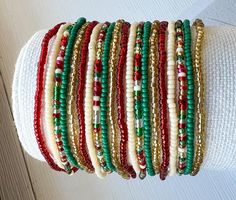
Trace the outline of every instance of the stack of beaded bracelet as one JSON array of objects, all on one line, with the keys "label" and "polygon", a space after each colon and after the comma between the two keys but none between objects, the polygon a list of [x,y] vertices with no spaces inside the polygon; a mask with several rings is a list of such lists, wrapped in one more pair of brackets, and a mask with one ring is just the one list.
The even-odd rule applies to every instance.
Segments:
[{"label": "stack of beaded bracelet", "polygon": [[[124,178],[135,178],[137,173],[140,179],[144,179],[147,173],[152,177],[160,172],[160,179],[164,180],[177,172],[180,175],[196,175],[202,165],[205,148],[205,111],[204,106],[205,100],[202,64],[201,55],[204,32],[204,26],[202,20],[196,20],[193,25],[196,31],[196,37],[193,45],[189,20],[171,22],[159,21],[129,24],[123,20],[111,23],[86,22],[85,18],[79,18],[76,23],[58,24],[46,34],[42,42],[42,50],[38,64],[37,85],[35,96],[34,125],[35,134],[40,150],[51,168],[71,174],[79,169],[83,169],[89,173],[95,173],[98,177],[103,178],[109,173],[116,172]],[[49,51],[50,41],[55,36],[51,51]],[[45,105],[42,105],[44,97]]]}]

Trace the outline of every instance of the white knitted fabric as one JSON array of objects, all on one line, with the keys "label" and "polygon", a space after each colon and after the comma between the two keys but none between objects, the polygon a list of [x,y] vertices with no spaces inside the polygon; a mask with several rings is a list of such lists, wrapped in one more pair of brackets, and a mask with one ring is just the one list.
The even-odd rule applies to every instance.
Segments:
[{"label": "white knitted fabric", "polygon": [[[206,27],[205,32],[205,36],[203,56],[204,71],[206,78],[206,106],[207,112],[206,135],[206,153],[203,165],[203,168],[208,169],[236,169],[236,94],[236,28],[226,27]],[[31,156],[39,160],[44,160],[39,150],[35,139],[33,127],[34,98],[36,81],[37,61],[39,57],[41,41],[47,31],[40,31],[35,34],[22,49],[17,60],[12,90],[13,104],[13,111],[15,122],[20,140],[23,147]]]}]

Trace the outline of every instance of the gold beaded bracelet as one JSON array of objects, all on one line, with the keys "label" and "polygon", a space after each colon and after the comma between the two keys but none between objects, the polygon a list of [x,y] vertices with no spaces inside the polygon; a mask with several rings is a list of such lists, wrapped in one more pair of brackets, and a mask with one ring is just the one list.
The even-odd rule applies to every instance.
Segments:
[{"label": "gold beaded bracelet", "polygon": [[152,24],[150,36],[149,41],[150,46],[149,51],[149,75],[150,79],[149,83],[150,99],[151,99],[150,104],[151,111],[150,113],[151,119],[152,145],[151,143],[152,155],[153,167],[155,171],[156,175],[157,174],[159,173],[160,163],[160,144],[159,139],[160,141],[159,130],[159,120],[158,101],[159,103],[158,94],[158,87],[157,83],[158,73],[157,67],[158,63],[157,61],[158,57],[157,50],[158,32],[159,26],[159,21],[155,20]]},{"label": "gold beaded bracelet", "polygon": [[195,119],[196,125],[195,138],[196,136],[195,145],[195,156],[192,170],[191,174],[192,176],[196,175],[199,171],[201,164],[202,164],[205,151],[205,120],[206,122],[205,115],[205,99],[204,84],[204,80],[202,70],[202,47],[204,35],[204,25],[201,19],[196,19],[193,25],[195,27],[197,35],[196,36],[196,40],[194,48],[194,65],[193,65],[195,80],[195,85],[196,91],[195,95],[196,99],[195,98],[196,115]]}]

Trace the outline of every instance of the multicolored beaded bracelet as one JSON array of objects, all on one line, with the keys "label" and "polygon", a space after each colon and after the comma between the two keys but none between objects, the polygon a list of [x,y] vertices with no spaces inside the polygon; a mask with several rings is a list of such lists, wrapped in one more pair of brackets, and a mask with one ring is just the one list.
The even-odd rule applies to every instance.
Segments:
[{"label": "multicolored beaded bracelet", "polygon": [[70,71],[68,88],[67,101],[67,109],[68,119],[67,117],[68,125],[68,136],[69,142],[73,156],[81,167],[82,168],[86,170],[86,172],[91,173],[90,169],[88,169],[85,163],[79,150],[78,139],[79,135],[78,116],[77,118],[76,107],[77,88],[78,78],[78,68],[80,60],[80,56],[79,51],[82,45],[83,37],[86,29],[90,22],[86,22],[79,30],[77,34],[73,48],[73,50],[71,60]]},{"label": "multicolored beaded bracelet", "polygon": [[135,122],[136,142],[136,152],[140,169],[139,179],[144,179],[146,176],[146,161],[143,148],[143,127],[142,114],[142,110],[141,97],[142,99],[141,92],[141,83],[142,75],[141,68],[142,48],[142,43],[143,27],[143,23],[140,23],[137,28],[136,33],[136,37],[134,51],[134,102]]},{"label": "multicolored beaded bracelet", "polygon": [[150,108],[151,130],[151,143],[152,157],[153,167],[155,171],[155,174],[158,174],[160,169],[160,139],[159,132],[160,134],[159,127],[159,117],[158,119],[159,114],[159,110],[158,101],[159,101],[158,94],[158,73],[157,68],[158,68],[157,64],[158,56],[157,44],[158,40],[159,22],[160,21],[154,21],[152,24],[149,41],[149,68],[148,72],[149,80],[149,87],[150,99],[151,99],[149,104]]},{"label": "multicolored beaded bracelet", "polygon": [[188,20],[184,20],[183,24],[184,38],[184,48],[185,60],[185,64],[187,71],[187,86],[188,84],[187,93],[187,106],[188,104],[187,111],[187,124],[186,128],[187,136],[187,154],[186,167],[184,170],[184,174],[186,175],[190,173],[192,169],[194,156],[194,84],[193,67],[192,63],[191,42],[191,36],[190,21]]},{"label": "multicolored beaded bracelet", "polygon": [[179,107],[179,120],[178,127],[179,125],[178,144],[178,172],[180,175],[184,173],[184,170],[186,166],[186,154],[187,150],[186,148],[187,136],[186,132],[187,106],[187,88],[188,90],[187,81],[187,71],[185,66],[184,53],[184,43],[183,30],[183,26],[182,21],[178,20],[175,24],[176,34],[176,60],[178,73],[179,91],[178,101]]},{"label": "multicolored beaded bracelet", "polygon": [[60,94],[62,78],[62,72],[64,68],[63,66],[64,64],[64,59],[66,47],[68,43],[68,39],[72,28],[72,26],[69,26],[64,32],[61,40],[60,49],[56,59],[56,63],[54,75],[54,79],[55,83],[54,85],[53,104],[53,110],[54,134],[59,154],[60,154],[60,158],[66,172],[69,174],[71,173],[71,166],[69,161],[68,160],[67,155],[63,147],[62,133],[61,132],[60,119],[61,115],[60,110]]},{"label": "multicolored beaded bracelet", "polygon": [[79,123],[80,132],[79,137],[79,146],[81,154],[86,164],[90,171],[94,171],[94,168],[92,164],[86,148],[86,140],[85,125],[84,98],[85,83],[86,71],[86,64],[88,51],[88,47],[90,40],[90,36],[94,27],[99,23],[96,21],[92,21],[88,26],[85,32],[84,39],[82,44],[81,53],[81,60],[79,64],[79,80],[77,94],[77,108]]},{"label": "multicolored beaded bracelet", "polygon": [[175,30],[175,22],[171,21],[173,22],[169,22],[168,26],[168,30],[167,51],[167,86],[168,84],[167,91],[167,99],[168,109],[169,119],[170,149],[169,147],[170,155],[169,171],[168,175],[171,176],[175,174],[176,174],[177,155],[177,151],[178,143],[177,145],[178,129],[178,117],[177,113],[176,96],[176,81],[175,64],[176,66],[175,59],[175,50],[176,52],[175,43],[175,39],[176,35]]},{"label": "multicolored beaded bracelet", "polygon": [[146,161],[147,169],[147,171],[150,176],[154,176],[155,172],[153,168],[151,152],[151,135],[150,120],[149,103],[148,82],[148,71],[149,43],[149,39],[151,27],[151,23],[149,22],[145,22],[144,25],[143,37],[142,58],[142,64],[141,68],[142,74],[141,88],[142,104],[143,125],[144,139],[144,149]]},{"label": "multicolored beaded bracelet", "polygon": [[193,65],[195,80],[196,96],[195,94],[196,100],[196,115],[195,120],[196,124],[195,139],[196,137],[195,144],[195,156],[192,170],[191,175],[193,176],[197,174],[203,161],[205,149],[205,123],[206,119],[205,118],[205,96],[204,79],[202,69],[202,49],[204,34],[204,25],[201,19],[196,19],[193,25],[195,28],[197,33],[196,40],[194,48],[194,65]]},{"label": "multicolored beaded bracelet", "polygon": [[104,155],[102,143],[100,119],[101,118],[100,113],[101,115],[100,101],[102,89],[101,84],[102,61],[102,55],[104,46],[104,42],[108,27],[109,27],[109,23],[107,22],[105,23],[104,23],[101,29],[99,34],[96,48],[97,48],[95,64],[94,65],[93,87],[93,125],[94,145],[97,153],[97,157],[99,161],[100,165],[105,172],[110,173],[111,171],[107,166],[106,161],[104,157]]},{"label": "multicolored beaded bracelet", "polygon": [[134,71],[133,65],[134,61],[134,48],[136,35],[136,31],[138,24],[139,23],[135,23],[131,25],[129,35],[127,49],[126,70],[126,75],[125,79],[126,83],[126,105],[127,119],[128,139],[128,151],[131,165],[132,165],[137,175],[138,173],[139,175],[140,171],[137,156],[136,157],[135,142],[136,138],[135,133],[135,127],[134,106],[134,100],[133,96],[134,92],[134,81],[133,77]]},{"label": "multicolored beaded bracelet", "polygon": [[159,87],[160,110],[160,123],[161,135],[162,155],[162,161],[160,169],[160,179],[164,181],[168,173],[169,159],[169,139],[167,121],[167,112],[168,114],[167,105],[167,95],[166,76],[166,72],[165,68],[166,62],[166,52],[165,48],[166,42],[165,44],[166,39],[165,35],[168,24],[166,21],[164,21],[160,23],[159,35],[158,40],[159,64],[158,62]]},{"label": "multicolored beaded bracelet", "polygon": [[48,139],[50,143],[50,145],[52,149],[52,155],[55,161],[58,165],[59,167],[63,169],[64,167],[61,162],[60,156],[55,139],[54,132],[53,112],[52,101],[53,97],[54,81],[54,75],[56,64],[56,59],[58,54],[60,50],[60,45],[62,37],[64,32],[71,23],[67,23],[65,24],[60,26],[53,44],[53,46],[48,57],[48,62],[46,68],[47,69],[45,77],[45,82],[44,103],[44,108],[45,114],[44,118],[45,118],[44,122],[45,128],[45,134],[47,134],[48,135],[44,138],[47,140]]},{"label": "multicolored beaded bracelet", "polygon": [[62,23],[58,24],[47,32],[44,37],[41,46],[41,51],[39,60],[38,64],[37,75],[37,79],[35,96],[34,113],[34,127],[35,135],[38,145],[39,149],[41,152],[46,161],[52,169],[56,170],[57,171],[65,171],[59,167],[54,161],[52,157],[50,155],[48,151],[43,137],[41,125],[41,116],[42,102],[42,98],[44,87],[43,89],[44,75],[44,66],[46,62],[48,50],[48,45],[50,40],[57,32],[60,27],[60,26],[65,23]]}]

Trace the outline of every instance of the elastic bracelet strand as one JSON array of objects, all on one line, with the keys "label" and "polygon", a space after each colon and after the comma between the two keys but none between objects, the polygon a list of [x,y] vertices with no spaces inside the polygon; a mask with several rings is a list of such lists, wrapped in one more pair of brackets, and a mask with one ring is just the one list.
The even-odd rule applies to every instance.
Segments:
[{"label": "elastic bracelet strand", "polygon": [[158,40],[158,49],[159,61],[158,65],[159,85],[160,108],[160,119],[161,135],[162,155],[162,162],[160,168],[160,179],[164,181],[168,173],[169,159],[169,139],[167,121],[167,112],[168,114],[167,105],[167,94],[166,77],[165,72],[166,74],[165,66],[166,68],[166,52],[165,48],[166,44],[165,42],[166,38],[165,36],[167,27],[169,23],[164,21],[160,23],[159,35]]},{"label": "elastic bracelet strand", "polygon": [[158,70],[157,72],[158,65],[158,61],[157,63],[158,57],[157,43],[158,41],[159,21],[154,21],[152,24],[149,42],[149,69],[148,74],[150,78],[149,79],[149,83],[150,102],[149,104],[150,108],[151,132],[151,141],[152,159],[153,167],[156,175],[157,173],[158,175],[160,168],[160,148],[159,123],[159,111],[158,100],[159,102],[158,93],[158,84],[157,86],[158,80]]},{"label": "elastic bracelet strand", "polygon": [[71,152],[71,149],[69,145],[68,137],[67,116],[67,102],[68,86],[68,82],[70,70],[70,61],[74,43],[78,31],[86,21],[86,19],[84,18],[79,18],[71,30],[71,31],[66,48],[65,52],[63,69],[62,76],[61,86],[60,91],[60,124],[61,132],[62,136],[63,148],[67,157],[70,162],[70,163],[79,168],[81,168],[80,167],[76,160],[73,156]]},{"label": "elastic bracelet strand", "polygon": [[127,152],[128,132],[127,127],[125,110],[124,106],[125,94],[123,82],[124,74],[125,63],[127,54],[128,33],[129,31],[130,23],[124,22],[121,29],[120,50],[119,59],[117,67],[117,74],[116,81],[117,91],[116,96],[117,104],[118,126],[120,130],[120,136],[121,140],[120,141],[120,155],[121,165],[125,167],[123,168],[129,173],[132,178],[136,178],[136,174],[132,166],[129,165],[127,158]]},{"label": "elastic bracelet strand", "polygon": [[168,25],[168,31],[167,52],[167,86],[168,84],[167,93],[167,98],[168,110],[169,120],[170,142],[170,149],[169,147],[170,155],[169,171],[168,175],[171,176],[176,174],[177,162],[177,157],[178,139],[177,141],[178,135],[178,117],[177,113],[176,96],[176,88],[175,57],[175,39],[176,35],[175,30],[175,22],[171,21]]},{"label": "elastic bracelet strand", "polygon": [[191,175],[193,176],[197,174],[203,161],[205,150],[205,123],[206,119],[205,112],[205,96],[204,79],[202,71],[202,58],[201,53],[202,55],[202,49],[204,34],[204,25],[202,21],[203,20],[198,19],[194,22],[193,26],[195,27],[197,33],[196,40],[194,48],[194,65],[193,65],[195,81],[196,90],[195,94],[196,98],[195,108],[196,106],[196,114],[195,119],[196,125],[196,129],[195,134],[196,132],[195,147],[195,156],[192,170]]},{"label": "elastic bracelet strand", "polygon": [[140,170],[137,157],[136,155],[135,142],[136,138],[135,131],[135,126],[134,105],[134,100],[133,96],[134,92],[134,81],[133,77],[134,71],[133,67],[134,57],[134,49],[136,34],[138,23],[137,24],[136,22],[131,25],[130,30],[128,41],[127,49],[126,68],[126,79],[125,77],[126,83],[126,105],[127,119],[128,139],[128,151],[131,164],[135,170],[136,174],[140,174]]},{"label": "elastic bracelet strand", "polygon": [[108,116],[107,112],[108,92],[108,63],[110,48],[110,43],[112,38],[112,34],[116,23],[112,23],[109,27],[105,38],[104,47],[102,57],[102,64],[101,83],[102,89],[100,102],[101,112],[100,117],[101,115],[101,127],[102,139],[102,143],[104,151],[104,157],[106,161],[108,167],[111,171],[115,171],[116,169],[114,165],[112,163],[110,151],[110,147],[108,135],[108,131],[109,125],[107,117]]},{"label": "elastic bracelet strand", "polygon": [[178,139],[178,163],[177,170],[179,174],[179,175],[183,174],[186,167],[186,157],[187,149],[186,145],[187,139],[186,128],[187,120],[186,122],[187,116],[187,87],[188,89],[187,80],[187,72],[185,64],[184,49],[183,27],[182,21],[178,20],[175,25],[176,35],[176,59],[178,74],[179,92],[178,96],[179,112],[179,120],[178,124],[179,128]]},{"label": "elastic bracelet strand", "polygon": [[97,156],[97,160],[98,158],[101,168],[102,166],[103,171],[107,173],[111,173],[111,171],[107,166],[106,161],[104,157],[104,152],[102,144],[101,123],[101,115],[100,117],[101,111],[100,102],[102,89],[101,82],[102,62],[102,55],[104,46],[104,42],[107,31],[110,24],[107,22],[102,25],[97,41],[96,48],[97,49],[96,54],[96,58],[94,66],[93,87],[93,134],[94,146],[96,150]]},{"label": "elastic bracelet strand", "polygon": [[106,175],[101,169],[99,162],[97,158],[96,149],[94,148],[93,137],[92,130],[93,132],[93,121],[91,113],[92,113],[93,107],[93,74],[94,76],[93,67],[95,62],[96,56],[96,41],[100,30],[102,26],[101,22],[94,27],[94,28],[91,34],[88,49],[88,55],[87,70],[86,74],[85,95],[84,105],[85,115],[85,127],[86,141],[88,149],[92,164],[94,167],[96,175],[100,178],[102,178]]},{"label": "elastic bracelet strand", "polygon": [[142,87],[141,91],[142,99],[142,104],[143,120],[144,140],[144,149],[146,160],[147,167],[147,171],[150,176],[154,176],[155,172],[153,168],[151,150],[151,136],[150,121],[149,102],[148,82],[148,60],[149,54],[148,56],[149,44],[149,38],[150,34],[151,24],[150,22],[145,22],[144,25],[143,39],[142,58],[142,68],[141,66],[142,74]]},{"label": "elastic bracelet strand", "polygon": [[135,124],[135,128],[136,138],[135,145],[136,153],[140,170],[139,177],[140,179],[144,179],[146,176],[146,161],[143,148],[143,123],[142,114],[141,93],[141,83],[142,73],[141,68],[142,48],[142,43],[143,27],[143,23],[141,23],[137,26],[135,43],[134,50],[134,71],[133,69],[134,75],[133,73],[134,79],[134,90],[133,88],[134,94],[133,93],[134,99],[134,104]]},{"label": "elastic bracelet strand", "polygon": [[62,75],[64,60],[65,50],[68,43],[68,40],[72,26],[69,26],[64,32],[60,44],[60,50],[58,53],[56,60],[56,64],[54,72],[54,79],[55,81],[53,95],[53,106],[52,104],[53,109],[54,135],[57,145],[57,149],[60,155],[60,158],[64,168],[69,175],[71,172],[71,166],[68,160],[67,156],[63,147],[62,135],[61,131],[60,120],[60,93],[62,79]]},{"label": "elastic bracelet strand", "polygon": [[80,132],[79,137],[79,145],[81,154],[86,164],[86,166],[91,170],[89,171],[94,171],[94,167],[88,154],[86,146],[86,140],[85,123],[85,119],[84,100],[85,82],[86,72],[86,68],[88,52],[88,47],[90,40],[91,33],[94,28],[98,23],[97,21],[92,21],[88,26],[85,33],[83,42],[81,50],[81,61],[79,65],[79,80],[77,94],[77,108],[79,123]]},{"label": "elastic bracelet strand", "polygon": [[123,20],[118,20],[115,25],[114,30],[112,36],[109,60],[108,62],[109,66],[109,71],[108,82],[109,86],[108,93],[108,110],[107,108],[108,114],[108,118],[110,123],[109,130],[111,135],[110,140],[110,144],[111,157],[113,165],[117,168],[117,173],[123,177],[123,178],[127,179],[130,177],[129,175],[121,164],[119,160],[118,152],[118,146],[117,142],[118,134],[118,127],[116,119],[116,105],[115,101],[116,91],[115,83],[116,77],[117,71],[116,73],[115,67],[117,66],[118,48],[118,43],[120,39],[120,32],[123,22],[124,24]]},{"label": "elastic bracelet strand", "polygon": [[50,155],[48,151],[42,134],[41,121],[42,98],[43,92],[43,86],[44,76],[43,78],[44,72],[44,66],[46,62],[46,59],[48,51],[48,45],[50,40],[57,32],[60,27],[63,23],[59,23],[55,27],[51,29],[46,33],[41,45],[42,49],[41,50],[40,56],[38,64],[37,75],[37,80],[35,96],[34,113],[34,130],[38,146],[44,158],[51,168],[57,171],[64,171],[64,169],[62,169],[55,163],[53,159]]},{"label": "elastic bracelet strand", "polygon": [[194,155],[194,84],[193,67],[192,63],[191,42],[191,36],[190,21],[188,20],[184,20],[183,24],[184,36],[184,43],[185,63],[187,71],[187,82],[188,86],[187,93],[187,105],[188,103],[187,112],[187,126],[186,130],[187,134],[187,154],[186,167],[184,171],[185,175],[189,174],[192,170]]},{"label": "elastic bracelet strand", "polygon": [[70,24],[71,23],[66,23],[68,24],[61,25],[57,33],[55,41],[54,41],[52,49],[48,59],[48,63],[45,80],[45,97],[44,101],[45,109],[45,131],[46,129],[45,134],[47,134],[47,137],[50,143],[50,145],[52,149],[52,155],[55,161],[58,165],[61,168],[65,168],[64,167],[61,162],[60,156],[56,143],[54,135],[53,111],[52,102],[53,97],[54,79],[54,72],[56,64],[56,59],[57,55],[59,52],[61,39],[65,30]]},{"label": "elastic bracelet strand", "polygon": [[77,144],[79,133],[79,128],[77,120],[78,120],[77,116],[76,107],[76,100],[75,102],[76,96],[76,91],[78,79],[78,64],[80,60],[78,59],[80,58],[79,51],[81,47],[84,34],[85,31],[89,23],[90,22],[86,22],[81,28],[78,32],[76,37],[74,47],[73,45],[73,50],[71,60],[70,71],[68,89],[68,94],[67,96],[68,100],[67,109],[67,113],[68,119],[67,117],[68,125],[68,133],[69,145],[70,143],[72,153],[79,165],[89,173],[91,173],[91,172],[87,167],[79,151],[79,147]]}]

